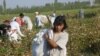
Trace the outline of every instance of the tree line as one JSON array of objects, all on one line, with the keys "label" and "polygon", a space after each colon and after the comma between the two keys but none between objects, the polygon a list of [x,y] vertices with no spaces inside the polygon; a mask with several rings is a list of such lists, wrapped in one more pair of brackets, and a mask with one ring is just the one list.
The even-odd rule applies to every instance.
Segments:
[{"label": "tree line", "polygon": [[[79,1],[73,2],[63,3],[59,2],[56,0],[55,1],[54,3],[48,3],[44,5],[46,6],[32,6],[31,8],[27,7],[20,7],[19,5],[15,6],[17,7],[13,9],[11,8],[6,8],[6,2],[7,1],[3,0],[3,5],[4,6],[0,5],[0,14],[11,14],[15,13],[13,14],[22,12],[27,13],[32,13],[36,11],[41,11],[39,12],[46,11],[50,11],[63,10],[77,9],[86,8],[91,8],[89,6],[89,2],[84,1],[86,2],[77,2]],[[100,3],[100,0],[97,0],[94,2],[99,3]],[[98,7],[100,6],[96,6],[94,7]]]}]

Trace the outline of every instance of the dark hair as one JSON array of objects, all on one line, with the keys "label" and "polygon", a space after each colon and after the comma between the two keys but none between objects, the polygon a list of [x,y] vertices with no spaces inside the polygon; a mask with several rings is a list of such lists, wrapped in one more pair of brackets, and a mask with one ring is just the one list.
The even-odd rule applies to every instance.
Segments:
[{"label": "dark hair", "polygon": [[59,15],[61,16],[57,16],[53,24],[55,28],[55,24],[56,25],[64,24],[64,29],[63,27],[62,31],[66,29],[67,28],[68,28],[67,24],[66,23],[66,19],[65,21],[66,17],[63,15]]},{"label": "dark hair", "polygon": [[5,20],[5,21],[2,22],[4,23],[10,23],[10,21],[9,20]]},{"label": "dark hair", "polygon": [[8,31],[11,27],[9,24],[7,27],[7,29]]},{"label": "dark hair", "polygon": [[18,15],[22,18],[25,16],[23,15],[25,14],[21,13]]}]

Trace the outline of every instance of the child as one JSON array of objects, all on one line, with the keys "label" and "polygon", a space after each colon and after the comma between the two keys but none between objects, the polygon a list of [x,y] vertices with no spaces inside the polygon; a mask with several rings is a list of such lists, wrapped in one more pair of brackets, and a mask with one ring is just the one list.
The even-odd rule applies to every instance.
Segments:
[{"label": "child", "polygon": [[[68,33],[64,30],[68,27],[65,20],[65,16],[57,16],[53,24],[55,26],[53,28],[48,30],[48,29],[41,35],[39,35],[41,40],[43,41],[39,42],[38,43],[39,38],[35,39],[36,40],[33,44],[33,48],[32,46],[33,50],[32,48],[33,53],[32,51],[33,56],[66,56],[67,55],[66,50],[67,52],[66,45],[68,41]],[[36,44],[37,43],[39,44]]]},{"label": "child", "polygon": [[68,33],[64,30],[68,27],[67,26],[65,19],[65,16],[57,16],[53,24],[55,26],[50,30],[53,30],[53,37],[50,37],[48,33],[46,33],[44,34],[44,38],[46,42],[44,45],[45,48],[44,49],[45,51],[43,56],[66,56],[67,55],[66,50],[67,52],[66,45],[68,41]]}]

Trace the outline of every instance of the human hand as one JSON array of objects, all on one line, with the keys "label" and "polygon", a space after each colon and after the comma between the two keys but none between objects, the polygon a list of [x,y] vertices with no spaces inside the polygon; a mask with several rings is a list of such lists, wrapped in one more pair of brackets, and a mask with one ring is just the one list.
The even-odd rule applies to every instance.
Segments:
[{"label": "human hand", "polygon": [[42,36],[47,40],[48,38],[49,40],[49,35],[47,33]]}]

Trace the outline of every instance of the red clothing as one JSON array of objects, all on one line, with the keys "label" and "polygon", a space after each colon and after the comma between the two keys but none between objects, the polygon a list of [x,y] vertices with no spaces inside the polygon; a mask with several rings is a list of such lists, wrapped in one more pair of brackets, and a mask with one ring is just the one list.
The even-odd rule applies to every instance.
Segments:
[{"label": "red clothing", "polygon": [[16,23],[17,21],[19,25],[22,26],[24,25],[24,23],[22,19],[18,17],[16,17]]}]

